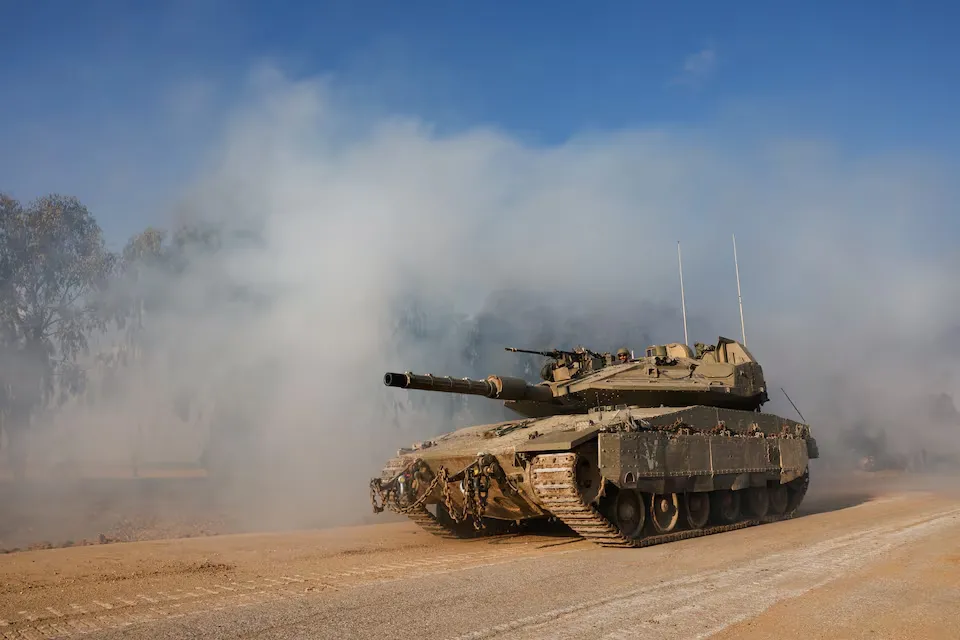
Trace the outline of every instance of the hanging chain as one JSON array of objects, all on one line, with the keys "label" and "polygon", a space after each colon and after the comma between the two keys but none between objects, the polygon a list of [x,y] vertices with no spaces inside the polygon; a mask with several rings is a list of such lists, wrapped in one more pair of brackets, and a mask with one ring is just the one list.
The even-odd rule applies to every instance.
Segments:
[{"label": "hanging chain", "polygon": [[[442,465],[438,466],[437,474],[433,474],[427,465],[420,458],[410,462],[390,481],[383,483],[379,477],[370,482],[371,497],[374,513],[380,513],[386,508],[400,514],[406,514],[420,509],[439,485],[443,504],[451,519],[458,524],[471,518],[475,530],[484,528],[483,519],[491,481],[497,481],[504,493],[515,494],[520,492],[506,475],[496,458],[489,454],[479,454],[476,460],[452,477]],[[452,486],[458,487],[462,497],[463,509],[458,509]],[[421,493],[420,485],[429,475],[433,476]],[[414,495],[419,496],[411,502],[405,502]]]}]

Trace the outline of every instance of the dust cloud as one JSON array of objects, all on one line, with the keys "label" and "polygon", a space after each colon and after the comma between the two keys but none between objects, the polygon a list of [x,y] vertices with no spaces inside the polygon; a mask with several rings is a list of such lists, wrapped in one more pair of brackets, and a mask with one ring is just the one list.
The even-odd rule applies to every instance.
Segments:
[{"label": "dust cloud", "polygon": [[[789,138],[734,141],[705,131],[639,129],[580,135],[554,146],[534,146],[487,126],[442,135],[413,118],[373,116],[352,106],[326,79],[292,80],[272,68],[253,72],[244,99],[224,113],[224,130],[203,171],[183,192],[166,228],[185,220],[219,226],[227,239],[218,251],[200,256],[176,279],[157,276],[153,284],[169,303],[145,319],[146,345],[136,361],[86,399],[65,408],[34,436],[45,448],[76,460],[203,461],[222,473],[197,511],[226,510],[238,528],[306,527],[361,522],[369,518],[368,480],[398,447],[474,421],[505,418],[502,408],[483,400],[385,389],[382,372],[402,370],[475,377],[503,371],[536,380],[538,360],[504,352],[502,347],[552,348],[583,344],[605,350],[683,340],[676,243],[682,241],[690,341],[714,342],[717,336],[741,337],[730,233],[736,233],[748,345],[765,367],[772,399],[766,410],[796,416],[778,388],[784,387],[814,428],[826,460],[845,447],[840,435],[862,422],[886,430],[889,447],[946,450],[960,446],[960,424],[946,420],[934,425],[928,411],[928,395],[957,396],[958,283],[944,214],[957,195],[947,167],[928,157],[851,155],[824,142]],[[97,345],[109,351],[111,335]]]}]

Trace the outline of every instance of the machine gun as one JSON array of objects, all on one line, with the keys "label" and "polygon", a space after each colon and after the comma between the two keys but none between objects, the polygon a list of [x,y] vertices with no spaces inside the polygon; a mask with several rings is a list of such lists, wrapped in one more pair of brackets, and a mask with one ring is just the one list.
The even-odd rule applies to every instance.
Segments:
[{"label": "machine gun", "polygon": [[551,350],[533,350],[511,347],[505,347],[506,351],[521,353],[540,355],[558,360],[565,356],[580,358],[585,354],[594,357],[601,358],[604,356],[583,347],[579,347],[580,351],[568,351],[555,349]]},{"label": "machine gun", "polygon": [[548,362],[541,368],[540,375],[543,380],[550,382],[560,382],[598,370],[613,363],[612,355],[608,353],[600,354],[584,347],[577,347],[572,351],[555,349],[549,350],[534,350],[511,347],[505,347],[506,352],[525,353],[553,358],[554,362]]}]

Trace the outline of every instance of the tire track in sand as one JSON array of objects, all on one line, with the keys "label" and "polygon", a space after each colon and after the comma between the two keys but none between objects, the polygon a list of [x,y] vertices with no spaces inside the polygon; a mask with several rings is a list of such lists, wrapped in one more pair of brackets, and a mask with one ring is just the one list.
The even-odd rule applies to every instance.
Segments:
[{"label": "tire track in sand", "polygon": [[844,574],[864,566],[898,547],[932,535],[944,529],[960,525],[960,508],[904,520],[833,538],[810,546],[765,556],[730,569],[714,570],[674,580],[667,581],[518,619],[460,636],[456,640],[474,640],[482,638],[539,639],[548,638],[560,640],[583,638],[617,640],[648,638],[666,639],[706,638],[731,625],[759,614],[778,602],[801,595],[828,583]]},{"label": "tire track in sand", "polygon": [[58,602],[45,603],[30,610],[19,611],[17,619],[0,619],[0,638],[11,640],[65,638],[110,629],[115,629],[182,617],[186,615],[254,605],[294,598],[311,596],[324,591],[340,591],[374,583],[385,583],[445,574],[539,557],[548,554],[577,552],[583,549],[557,550],[541,543],[525,543],[514,548],[492,545],[481,551],[473,551],[408,561],[358,565],[324,573],[306,572],[241,581],[215,580],[185,589],[141,592],[134,590],[99,599],[64,605]]}]

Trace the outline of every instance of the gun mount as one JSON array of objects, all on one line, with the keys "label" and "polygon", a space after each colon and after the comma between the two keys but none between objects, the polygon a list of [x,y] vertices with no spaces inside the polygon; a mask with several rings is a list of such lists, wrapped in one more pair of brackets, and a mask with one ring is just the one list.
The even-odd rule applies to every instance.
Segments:
[{"label": "gun mount", "polygon": [[505,351],[545,356],[552,359],[552,362],[545,363],[539,372],[542,379],[549,382],[558,380],[558,378],[569,378],[585,374],[602,368],[613,363],[613,356],[609,353],[600,354],[584,347],[577,347],[572,351],[554,349],[550,350],[534,350],[511,347],[505,347]]}]

